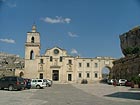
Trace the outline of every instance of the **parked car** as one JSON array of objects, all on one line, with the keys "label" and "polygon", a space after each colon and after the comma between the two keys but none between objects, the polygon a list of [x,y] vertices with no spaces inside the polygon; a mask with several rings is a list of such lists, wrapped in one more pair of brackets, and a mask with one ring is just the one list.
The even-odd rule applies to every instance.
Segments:
[{"label": "parked car", "polygon": [[132,86],[132,82],[130,81],[126,81],[125,84],[125,86],[130,86],[131,87]]},{"label": "parked car", "polygon": [[116,79],[108,79],[107,82],[109,85],[113,85],[114,81],[116,81]]},{"label": "parked car", "polygon": [[124,86],[127,81],[126,79],[119,79],[118,84],[118,85],[122,86],[123,85]]},{"label": "parked car", "polygon": [[0,80],[0,89],[3,89],[8,88],[9,91],[16,90],[14,89],[21,90],[24,88],[24,79],[20,77],[14,76],[4,76],[6,77],[2,77]]},{"label": "parked car", "polygon": [[25,86],[24,88],[26,89],[30,89],[31,87],[31,80],[26,78],[24,78],[24,82]]},{"label": "parked car", "polygon": [[46,81],[46,87],[51,87],[52,85],[52,80],[47,79],[43,79]]},{"label": "parked car", "polygon": [[38,88],[38,89],[46,87],[46,81],[43,79],[31,79],[31,87],[34,88]]}]

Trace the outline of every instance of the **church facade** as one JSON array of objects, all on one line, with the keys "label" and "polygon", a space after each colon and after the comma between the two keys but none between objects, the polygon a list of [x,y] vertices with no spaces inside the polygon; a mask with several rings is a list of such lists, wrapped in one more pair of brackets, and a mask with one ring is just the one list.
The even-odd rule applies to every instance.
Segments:
[{"label": "church facade", "polygon": [[27,38],[25,44],[25,64],[24,77],[29,78],[52,79],[54,82],[63,83],[81,83],[82,80],[85,79],[89,82],[93,82],[102,79],[102,70],[105,66],[106,67],[110,70],[112,69],[113,63],[112,63],[115,59],[111,57],[104,57],[88,58],[84,58],[77,56],[77,57],[69,55],[65,49],[60,48],[56,46],[50,49],[47,49],[45,53],[46,54],[40,55],[41,46],[40,45],[40,34],[41,33],[37,32],[36,27],[35,25],[32,26],[32,30],[31,32],[27,32]]}]

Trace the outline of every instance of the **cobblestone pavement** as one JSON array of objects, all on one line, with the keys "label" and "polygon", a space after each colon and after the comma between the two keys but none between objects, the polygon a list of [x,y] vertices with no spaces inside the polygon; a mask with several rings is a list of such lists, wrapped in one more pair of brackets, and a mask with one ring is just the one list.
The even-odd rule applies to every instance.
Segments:
[{"label": "cobblestone pavement", "polygon": [[[51,87],[50,87],[43,89],[34,89],[19,91],[14,91],[0,90],[0,105],[133,105],[139,105],[140,101],[140,96],[139,91],[133,91],[128,89],[130,88],[118,87],[114,87],[109,85],[101,84],[89,84],[85,85],[77,84],[55,84]],[[116,92],[130,92],[128,91],[132,92],[133,96],[139,96],[139,98],[135,98],[131,99],[122,97],[120,93],[116,95]],[[119,96],[119,98],[117,98],[115,97]]]}]

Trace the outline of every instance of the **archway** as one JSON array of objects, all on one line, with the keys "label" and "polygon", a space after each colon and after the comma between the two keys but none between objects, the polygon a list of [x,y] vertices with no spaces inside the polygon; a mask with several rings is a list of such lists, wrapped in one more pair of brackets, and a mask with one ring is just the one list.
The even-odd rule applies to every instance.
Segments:
[{"label": "archway", "polygon": [[24,75],[23,71],[22,73],[21,71],[19,74],[20,77],[23,77]]},{"label": "archway", "polygon": [[108,79],[110,75],[111,67],[105,66],[104,68],[103,66],[102,73],[102,79]]}]

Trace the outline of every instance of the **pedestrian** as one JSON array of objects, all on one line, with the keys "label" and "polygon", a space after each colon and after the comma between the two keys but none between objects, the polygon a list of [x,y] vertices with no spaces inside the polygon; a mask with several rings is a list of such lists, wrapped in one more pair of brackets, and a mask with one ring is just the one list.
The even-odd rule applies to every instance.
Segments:
[{"label": "pedestrian", "polygon": [[113,86],[116,87],[117,83],[117,81],[115,79],[113,82]]}]

